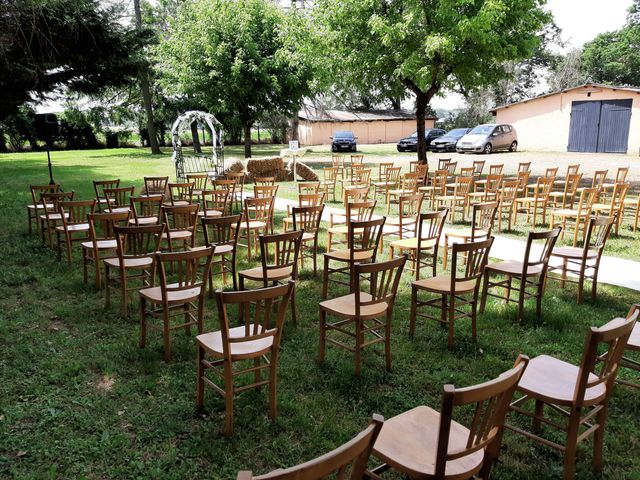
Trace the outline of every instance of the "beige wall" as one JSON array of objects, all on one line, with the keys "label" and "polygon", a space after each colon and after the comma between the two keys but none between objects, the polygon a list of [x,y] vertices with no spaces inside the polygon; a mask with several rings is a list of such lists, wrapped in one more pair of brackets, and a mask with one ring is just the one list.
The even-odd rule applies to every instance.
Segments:
[{"label": "beige wall", "polygon": [[[394,143],[416,131],[416,124],[415,120],[404,120],[357,122],[309,122],[302,120],[299,123],[299,140],[301,145],[315,145],[330,144],[330,138],[334,132],[342,130],[350,130],[358,137],[357,142],[361,144]],[[436,120],[428,120],[424,122],[426,128],[433,128]]]},{"label": "beige wall", "polygon": [[520,149],[531,150],[567,151],[570,123],[571,106],[573,101],[590,101],[620,99],[633,99],[628,146],[628,153],[637,153],[640,148],[640,94],[635,92],[607,89],[593,88],[590,97],[584,90],[575,90],[529,101],[498,110],[495,122],[512,124],[517,132]]}]

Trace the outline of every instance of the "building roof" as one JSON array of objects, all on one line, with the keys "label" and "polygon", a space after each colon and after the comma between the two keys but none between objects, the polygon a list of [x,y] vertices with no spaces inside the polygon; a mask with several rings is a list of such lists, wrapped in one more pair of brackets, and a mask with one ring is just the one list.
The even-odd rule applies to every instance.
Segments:
[{"label": "building roof", "polygon": [[503,105],[497,106],[490,110],[490,113],[495,114],[497,110],[508,108],[515,105],[526,103],[551,96],[576,90],[582,90],[586,93],[595,89],[608,89],[613,91],[620,90],[627,91],[640,94],[640,88],[625,86],[617,86],[594,83],[586,83],[586,84],[549,93],[512,103]]},{"label": "building roof", "polygon": [[[407,110],[337,110],[333,109],[327,110],[322,110],[307,106],[300,110],[298,115],[301,120],[312,122],[363,122],[382,121],[413,120],[417,119],[415,113]],[[436,119],[436,117],[427,115],[426,119]]]}]

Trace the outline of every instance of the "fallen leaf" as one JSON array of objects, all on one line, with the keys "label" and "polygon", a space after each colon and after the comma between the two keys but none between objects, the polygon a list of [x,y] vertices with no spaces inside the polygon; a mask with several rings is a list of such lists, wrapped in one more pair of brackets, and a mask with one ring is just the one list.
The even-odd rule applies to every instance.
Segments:
[{"label": "fallen leaf", "polygon": [[22,457],[26,455],[27,455],[27,451],[18,451],[16,456],[18,457]]}]

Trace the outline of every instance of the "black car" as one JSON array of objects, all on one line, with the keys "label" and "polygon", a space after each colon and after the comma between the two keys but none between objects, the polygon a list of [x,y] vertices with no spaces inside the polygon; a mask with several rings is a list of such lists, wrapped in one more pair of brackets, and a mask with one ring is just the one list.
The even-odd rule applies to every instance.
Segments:
[{"label": "black car", "polygon": [[471,130],[471,128],[457,128],[451,130],[444,135],[438,138],[431,142],[430,146],[430,150],[434,152],[456,152],[456,145],[459,139],[461,138]]},{"label": "black car", "polygon": [[[397,145],[397,149],[399,152],[412,151],[417,151],[417,131],[411,135],[400,140]],[[427,148],[433,140],[445,134],[445,130],[433,128],[431,129],[426,129],[425,133]]]},{"label": "black car", "polygon": [[357,137],[350,131],[338,131],[333,134],[330,138],[332,139],[331,148],[332,152],[343,151],[350,151],[354,152],[357,151],[357,147],[356,143]]}]

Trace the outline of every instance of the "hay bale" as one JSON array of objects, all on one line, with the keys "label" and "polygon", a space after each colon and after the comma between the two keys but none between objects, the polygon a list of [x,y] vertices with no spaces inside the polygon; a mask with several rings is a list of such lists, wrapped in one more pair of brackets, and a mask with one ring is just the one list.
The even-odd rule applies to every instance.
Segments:
[{"label": "hay bale", "polygon": [[230,173],[232,172],[236,173],[245,171],[245,166],[244,161],[243,161],[239,159],[233,159],[233,161],[232,162],[224,172],[224,174]]},{"label": "hay bale", "polygon": [[277,181],[287,181],[290,174],[286,169],[282,157],[267,157],[263,158],[251,159],[247,161],[248,180],[253,181],[257,177],[275,177]]},{"label": "hay bale", "polygon": [[[296,170],[297,176],[301,178],[305,181],[319,181],[319,177],[309,166],[302,162],[296,160]],[[293,181],[293,159],[287,163],[287,170],[289,178]]]}]

